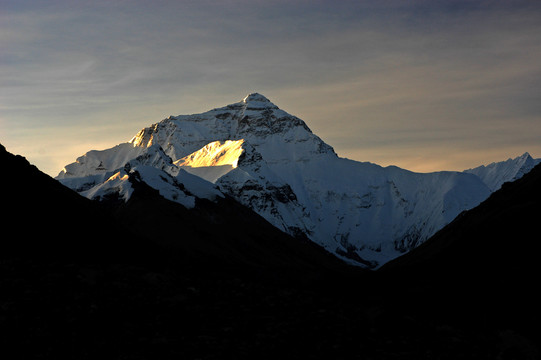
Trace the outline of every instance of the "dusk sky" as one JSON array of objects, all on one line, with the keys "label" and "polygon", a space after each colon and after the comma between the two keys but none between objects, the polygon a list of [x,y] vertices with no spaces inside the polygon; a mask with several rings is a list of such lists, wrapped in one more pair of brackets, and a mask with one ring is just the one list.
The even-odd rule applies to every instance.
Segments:
[{"label": "dusk sky", "polygon": [[308,126],[342,157],[384,165],[395,165],[415,171],[461,170],[518,156],[527,151],[534,157],[541,157],[541,1],[293,1],[232,1],[136,1],[0,0],[0,142],[11,152],[25,156],[42,171],[54,176],[67,164],[91,149],[104,149],[129,140],[141,129],[172,115],[197,113],[239,101],[250,92],[260,92],[282,109],[305,120]]}]

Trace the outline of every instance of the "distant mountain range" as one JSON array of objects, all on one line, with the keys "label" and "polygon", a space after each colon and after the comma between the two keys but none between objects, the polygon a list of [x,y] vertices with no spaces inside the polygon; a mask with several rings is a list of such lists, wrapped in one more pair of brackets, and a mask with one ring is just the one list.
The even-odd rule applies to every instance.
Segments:
[{"label": "distant mountain range", "polygon": [[239,102],[200,114],[172,116],[140,131],[130,141],[102,151],[90,151],[65,167],[56,179],[90,199],[128,202],[134,194],[134,183],[143,183],[156,190],[163,198],[179,203],[190,210],[201,198],[216,203],[228,197],[253,210],[277,228],[294,237],[309,239],[348,263],[374,269],[418,246],[462,212],[476,206],[505,182],[517,179],[539,162],[526,154],[518,158],[461,172],[416,173],[393,166],[383,167],[371,163],[354,161],[338,157],[331,146],[312,133],[304,121],[280,109],[260,93],[252,93]]},{"label": "distant mountain range", "polygon": [[471,169],[465,170],[464,172],[476,175],[486,184],[491,191],[497,191],[506,182],[510,182],[519,179],[534,168],[537,164],[541,163],[541,159],[533,159],[528,152],[523,154],[524,155],[511,159],[511,158],[505,161],[492,163],[486,166],[481,166]]}]

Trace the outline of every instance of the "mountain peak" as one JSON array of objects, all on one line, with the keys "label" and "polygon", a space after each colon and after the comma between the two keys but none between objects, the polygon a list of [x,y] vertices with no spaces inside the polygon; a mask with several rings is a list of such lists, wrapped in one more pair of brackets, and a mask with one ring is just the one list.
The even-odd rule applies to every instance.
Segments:
[{"label": "mountain peak", "polygon": [[[504,163],[514,164],[520,167],[524,166],[528,166],[531,167],[527,170],[529,171],[534,165],[532,164],[536,163],[536,159],[535,161],[528,152],[525,152],[525,153],[521,155],[514,158],[510,158]],[[488,166],[491,166],[494,164],[498,164],[499,163],[494,163],[490,165]]]},{"label": "mountain peak", "polygon": [[270,102],[270,100],[263,95],[259,93],[255,92],[256,93],[251,93],[246,96],[243,100],[244,103],[253,102],[253,101],[262,102]]},{"label": "mountain peak", "polygon": [[514,158],[510,158],[505,161],[495,162],[485,166],[484,165],[471,169],[470,169],[464,171],[476,175],[489,187],[491,191],[496,191],[506,182],[517,180],[530,171],[537,164],[541,163],[541,159],[533,159],[529,153],[525,151],[525,153]]},{"label": "mountain peak", "polygon": [[275,109],[279,108],[275,105],[267,98],[263,95],[259,93],[252,93],[248,95],[242,100],[242,104],[246,104],[247,108],[256,109],[260,109],[271,108]]}]

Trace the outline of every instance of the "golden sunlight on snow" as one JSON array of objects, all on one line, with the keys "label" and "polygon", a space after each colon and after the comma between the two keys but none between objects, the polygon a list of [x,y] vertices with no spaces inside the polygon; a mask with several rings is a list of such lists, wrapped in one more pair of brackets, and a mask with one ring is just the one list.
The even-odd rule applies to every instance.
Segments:
[{"label": "golden sunlight on snow", "polygon": [[118,179],[123,181],[128,179],[128,175],[126,174],[122,176],[120,172],[117,172],[109,178],[108,177],[107,181],[111,181],[116,180]]},{"label": "golden sunlight on snow", "polygon": [[191,154],[176,161],[175,164],[179,166],[200,167],[218,166],[225,165],[230,165],[234,168],[237,166],[238,160],[243,151],[242,145],[244,142],[243,138],[240,140],[228,140],[224,142],[219,141],[211,142],[199,150]]}]

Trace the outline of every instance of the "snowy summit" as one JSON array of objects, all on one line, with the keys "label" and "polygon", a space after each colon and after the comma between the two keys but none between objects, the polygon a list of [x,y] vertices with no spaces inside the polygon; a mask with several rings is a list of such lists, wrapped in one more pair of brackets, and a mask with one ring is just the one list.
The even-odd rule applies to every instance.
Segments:
[{"label": "snowy summit", "polygon": [[421,174],[394,167],[386,167],[339,158],[332,148],[311,131],[304,121],[280,109],[263,95],[253,92],[238,102],[199,114],[172,116],[141,130],[130,141],[102,151],[90,151],[65,167],[57,178],[65,185],[92,199],[106,200],[111,198],[130,199],[134,182],[141,181],[156,189],[166,198],[189,207],[197,206],[197,198],[215,199],[227,195],[256,212],[276,227],[294,236],[308,238],[347,262],[369,268],[375,268],[417,246],[456,217],[461,212],[477,205],[491,193],[487,185],[475,173],[445,172]]},{"label": "snowy summit", "polygon": [[252,93],[248,95],[241,101],[248,106],[247,107],[247,108],[254,109],[263,109],[268,108],[277,109],[278,107],[272,103],[269,99],[262,95],[258,93]]}]

